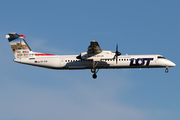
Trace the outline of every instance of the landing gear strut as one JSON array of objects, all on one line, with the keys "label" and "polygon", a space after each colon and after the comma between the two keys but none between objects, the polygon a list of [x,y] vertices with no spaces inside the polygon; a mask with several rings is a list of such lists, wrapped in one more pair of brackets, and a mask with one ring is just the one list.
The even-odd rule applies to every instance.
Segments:
[{"label": "landing gear strut", "polygon": [[168,73],[169,69],[168,71],[168,67],[167,66],[165,72]]},{"label": "landing gear strut", "polygon": [[93,68],[91,70],[92,73],[94,73],[92,76],[95,80],[97,77],[96,73],[99,71],[99,70],[100,69],[96,70],[96,66],[98,65],[99,61],[93,61]]}]

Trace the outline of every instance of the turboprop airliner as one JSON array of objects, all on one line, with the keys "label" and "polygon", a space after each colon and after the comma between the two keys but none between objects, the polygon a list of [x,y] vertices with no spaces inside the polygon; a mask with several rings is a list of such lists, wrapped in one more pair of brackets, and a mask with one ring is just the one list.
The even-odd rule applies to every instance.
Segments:
[{"label": "turboprop airliner", "polygon": [[78,55],[58,55],[41,53],[37,52],[33,52],[25,40],[25,36],[23,35],[19,35],[16,33],[7,33],[9,34],[5,36],[9,41],[11,47],[15,57],[14,62],[36,66],[53,69],[58,69],[63,70],[67,69],[69,70],[86,69],[90,69],[93,74],[92,76],[95,80],[97,77],[97,72],[101,69],[112,69],[133,68],[165,68],[165,72],[167,73],[169,67],[173,67],[176,66],[175,64],[161,55],[121,55],[121,54],[118,50],[118,45],[116,45],[116,50],[115,52],[111,51],[106,51],[102,50],[97,41],[91,41],[87,51],[83,52]]}]

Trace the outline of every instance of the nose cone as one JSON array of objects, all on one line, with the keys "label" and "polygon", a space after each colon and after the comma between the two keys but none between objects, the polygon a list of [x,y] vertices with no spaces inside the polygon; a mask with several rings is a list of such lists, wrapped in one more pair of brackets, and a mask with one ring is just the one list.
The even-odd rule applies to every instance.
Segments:
[{"label": "nose cone", "polygon": [[176,65],[176,64],[170,61],[168,66],[171,67],[175,67]]},{"label": "nose cone", "polygon": [[177,66],[175,65],[177,64],[173,63],[173,67]]}]

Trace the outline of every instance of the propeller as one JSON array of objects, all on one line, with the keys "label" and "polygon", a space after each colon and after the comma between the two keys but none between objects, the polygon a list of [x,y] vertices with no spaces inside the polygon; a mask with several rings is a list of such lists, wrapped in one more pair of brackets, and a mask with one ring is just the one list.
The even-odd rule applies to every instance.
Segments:
[{"label": "propeller", "polygon": [[122,55],[121,54],[118,50],[118,43],[116,46],[115,59],[116,57],[116,65],[118,61],[118,56]]}]

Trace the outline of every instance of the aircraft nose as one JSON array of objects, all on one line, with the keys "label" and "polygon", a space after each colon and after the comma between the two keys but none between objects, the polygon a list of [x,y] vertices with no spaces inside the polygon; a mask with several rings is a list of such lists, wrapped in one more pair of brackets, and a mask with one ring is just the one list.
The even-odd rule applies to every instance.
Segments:
[{"label": "aircraft nose", "polygon": [[175,62],[174,64],[173,62],[173,67],[176,66]]},{"label": "aircraft nose", "polygon": [[170,67],[175,67],[176,65],[176,64],[170,61],[169,66]]}]

